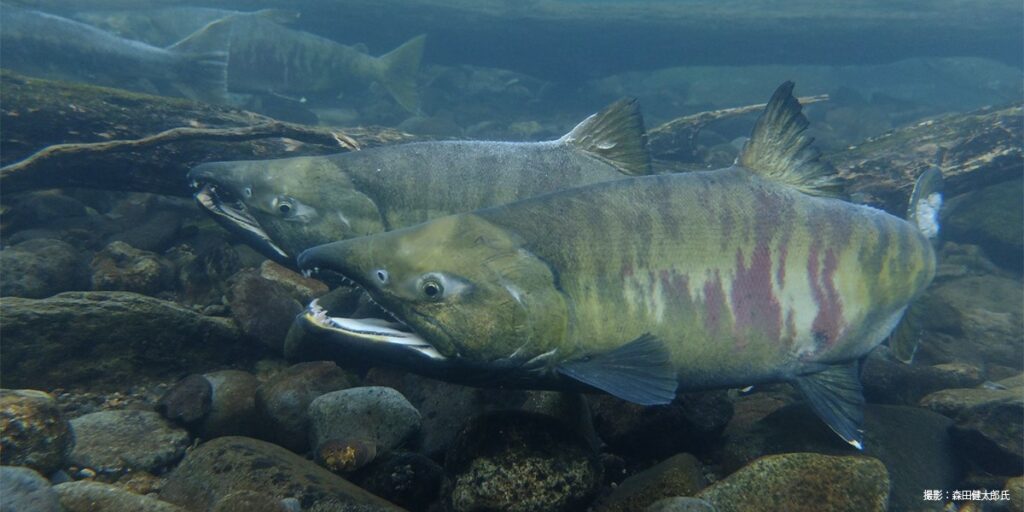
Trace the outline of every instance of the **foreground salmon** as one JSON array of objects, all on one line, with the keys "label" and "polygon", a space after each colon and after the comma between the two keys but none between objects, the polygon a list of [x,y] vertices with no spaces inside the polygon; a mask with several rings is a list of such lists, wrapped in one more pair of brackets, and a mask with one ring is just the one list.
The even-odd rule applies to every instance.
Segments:
[{"label": "foreground salmon", "polygon": [[776,90],[736,166],[716,171],[632,178],[561,191],[494,208],[441,218],[411,228],[315,247],[300,255],[300,267],[335,270],[365,288],[400,324],[331,317],[314,303],[304,316],[309,328],[352,350],[377,350],[380,356],[414,371],[464,383],[562,389],[595,388],[642,405],[672,402],[677,390],[735,387],[778,381],[794,382],[814,409],[844,440],[860,448],[863,398],[855,361],[886,339],[934,276],[935,258],[928,235],[934,235],[941,179],[936,170],[924,174],[913,197],[911,222],[872,208],[829,197],[837,187],[831,168],[820,161],[803,132],[808,124],[788,82]]}]

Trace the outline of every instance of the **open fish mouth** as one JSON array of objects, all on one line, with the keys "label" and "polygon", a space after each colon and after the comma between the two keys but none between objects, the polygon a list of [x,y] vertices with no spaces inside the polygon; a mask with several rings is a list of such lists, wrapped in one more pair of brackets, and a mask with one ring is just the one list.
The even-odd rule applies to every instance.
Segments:
[{"label": "open fish mouth", "polygon": [[420,335],[411,331],[407,325],[378,304],[379,309],[389,318],[385,319],[375,318],[359,318],[333,317],[314,299],[307,307],[303,314],[303,318],[306,323],[318,329],[338,334],[350,340],[403,347],[434,360],[442,360],[447,359],[442,355]]},{"label": "open fish mouth", "polygon": [[214,184],[194,181],[191,186],[196,190],[194,197],[199,205],[208,212],[222,225],[227,229],[235,232],[262,249],[265,254],[280,262],[291,263],[292,259],[286,252],[271,239],[255,218],[249,212],[246,206],[242,201],[232,198],[230,193]]}]

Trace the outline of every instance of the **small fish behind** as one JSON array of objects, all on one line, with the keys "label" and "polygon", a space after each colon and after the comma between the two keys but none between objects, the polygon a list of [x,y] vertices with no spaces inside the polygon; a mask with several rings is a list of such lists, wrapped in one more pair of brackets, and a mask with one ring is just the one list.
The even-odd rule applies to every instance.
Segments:
[{"label": "small fish behind", "polygon": [[[217,48],[220,38],[216,34],[226,26],[230,27],[230,43],[228,67],[228,87],[232,92],[266,94],[299,100],[311,94],[334,98],[347,89],[358,88],[364,90],[372,83],[378,83],[407,111],[417,113],[421,109],[416,80],[424,49],[425,35],[416,36],[385,55],[374,57],[354,47],[348,46],[320,36],[286,27],[260,15],[227,16],[210,24],[204,29],[214,34],[212,45]],[[203,41],[201,34],[194,40]]]},{"label": "small fish behind", "polygon": [[50,14],[4,5],[0,23],[0,44],[3,48],[2,66],[33,76],[82,82],[146,92],[180,96],[218,103],[225,101],[226,91],[228,34],[223,30],[211,29],[202,31],[203,49],[196,49],[191,36],[166,49],[119,37],[86,24]]}]

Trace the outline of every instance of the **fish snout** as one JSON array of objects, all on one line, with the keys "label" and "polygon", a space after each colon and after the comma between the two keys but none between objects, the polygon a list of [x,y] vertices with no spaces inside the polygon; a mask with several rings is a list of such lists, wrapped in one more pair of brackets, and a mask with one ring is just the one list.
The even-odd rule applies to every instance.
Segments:
[{"label": "fish snout", "polygon": [[335,242],[310,248],[300,253],[297,259],[298,268],[306,275],[317,274],[324,269],[351,279],[350,270],[346,264],[348,250],[344,242]]},{"label": "fish snout", "polygon": [[208,164],[200,164],[189,171],[187,175],[187,180],[192,189],[200,189],[205,185],[217,182],[217,174],[214,168]]}]

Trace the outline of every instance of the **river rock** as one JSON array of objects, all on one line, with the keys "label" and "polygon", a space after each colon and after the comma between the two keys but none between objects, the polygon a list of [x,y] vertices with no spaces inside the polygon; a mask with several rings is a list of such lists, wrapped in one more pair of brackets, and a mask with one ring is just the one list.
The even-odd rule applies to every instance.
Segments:
[{"label": "river rock", "polygon": [[294,299],[304,305],[308,304],[313,299],[328,293],[329,289],[325,284],[315,279],[308,278],[273,261],[265,260],[259,265],[259,273],[260,277],[278,284],[284,287]]},{"label": "river rock", "polygon": [[700,454],[706,452],[726,427],[733,415],[733,406],[725,390],[703,392],[683,393],[671,404],[663,406],[643,407],[610,396],[598,395],[588,397],[598,435],[608,444],[608,450],[624,457],[629,461],[643,462],[660,460],[667,453],[687,452]]},{"label": "river rock", "polygon": [[256,405],[258,413],[263,420],[264,428],[262,434],[269,440],[297,452],[305,451],[309,445],[309,418],[308,411],[311,402],[318,397],[329,392],[350,388],[355,385],[355,379],[333,362],[327,361],[317,361],[296,364],[276,374],[257,389],[256,398]]},{"label": "river rock", "polygon": [[65,219],[86,216],[89,212],[85,204],[59,190],[44,190],[9,196],[5,196],[5,201],[10,207],[10,211],[5,213],[5,229],[19,230],[27,228],[46,226]]},{"label": "river rock", "polygon": [[276,499],[272,496],[265,493],[248,490],[239,491],[231,493],[218,500],[211,512],[295,512],[281,500]]},{"label": "river rock", "polygon": [[193,374],[174,384],[158,401],[156,405],[156,411],[168,420],[177,423],[194,432],[199,423],[204,420],[211,410],[212,398],[212,385],[203,375]]},{"label": "river rock", "polygon": [[[876,458],[857,456],[830,456],[813,453],[787,453],[760,458],[699,493],[696,497],[710,502],[717,512],[771,512],[782,510],[793,512],[815,512],[825,510],[836,512],[883,512],[888,509],[889,479],[885,466]],[[920,495],[920,490],[915,488],[914,493]]]},{"label": "river rock", "polygon": [[914,407],[868,404],[865,409],[864,434],[864,452],[859,452],[836,436],[803,402],[776,411],[746,430],[733,432],[717,456],[725,472],[732,472],[763,455],[799,452],[811,452],[834,455],[849,455],[862,454],[884,462],[892,483],[890,503],[895,510],[942,510],[942,502],[922,502],[920,489],[950,489],[959,481],[961,470],[959,459],[953,449],[949,431],[952,421],[941,415]]},{"label": "river rock", "polygon": [[922,398],[930,393],[943,389],[972,387],[981,384],[985,379],[984,373],[979,366],[967,363],[949,363],[933,365],[903,363],[892,356],[888,347],[883,345],[874,349],[864,361],[861,371],[861,379],[866,397],[870,402],[906,405],[916,405]]},{"label": "river rock", "polygon": [[0,464],[15,466],[26,466],[48,475],[62,468],[75,442],[74,436],[69,423],[63,416],[55,399],[45,392],[34,390],[12,390],[2,389],[0,393]]},{"label": "river rock", "polygon": [[76,436],[76,444],[69,459],[71,463],[104,474],[119,474],[129,471],[145,471],[158,474],[182,458],[191,442],[187,432],[170,424],[155,412],[136,410],[109,410],[92,413],[70,421]]},{"label": "river rock", "polygon": [[939,283],[928,290],[921,300],[928,314],[924,316],[923,326],[925,330],[917,359],[931,363],[970,363],[978,365],[995,362],[1013,366],[1020,370],[1024,365],[1024,328],[1024,291],[1019,280],[992,275],[960,277]]},{"label": "river rock", "polygon": [[1024,182],[1019,179],[985,187],[951,198],[943,204],[942,214],[943,238],[962,243],[969,243],[981,246],[992,260],[1013,271],[1020,272],[1024,254],[1024,194]]},{"label": "river rock", "polygon": [[152,497],[135,494],[115,486],[103,483],[90,481],[66,482],[53,487],[59,495],[61,504],[66,512],[91,512],[95,511],[112,512],[187,512],[177,506]]},{"label": "river rock", "polygon": [[693,496],[703,489],[707,484],[700,461],[690,454],[683,453],[675,455],[644,471],[629,477],[616,487],[611,493],[601,500],[593,507],[596,512],[631,512],[645,509],[661,499],[679,496]]},{"label": "river rock", "polygon": [[366,384],[388,386],[399,390],[421,414],[422,422],[422,435],[420,441],[420,451],[431,456],[442,453],[448,449],[458,434],[472,418],[491,410],[515,407],[526,399],[526,393],[521,390],[508,390],[475,388],[448,383],[412,374],[385,369],[375,368],[367,374]]},{"label": "river rock", "polygon": [[[400,392],[388,387],[356,387],[323,394],[312,401],[308,409],[310,424],[310,446],[318,451],[330,442],[345,444],[352,442],[372,443],[380,452],[393,450],[411,438],[421,427],[421,415]],[[359,469],[355,463],[329,466],[333,470],[350,470]],[[325,461],[318,453],[318,460]],[[364,464],[370,460],[361,460]]]},{"label": "river rock", "polygon": [[196,237],[194,243],[178,245],[168,251],[167,256],[178,270],[178,285],[182,297],[189,302],[206,306],[211,305],[221,305],[224,297],[229,287],[226,281],[242,267],[239,252],[222,238],[223,232],[218,228],[217,234],[201,231]]},{"label": "river rock", "polygon": [[84,288],[78,251],[68,243],[50,238],[37,238],[24,241],[0,251],[0,266],[4,270],[0,279],[0,295],[6,296],[32,298],[45,298],[61,292]]},{"label": "river rock", "polygon": [[953,389],[940,391],[927,396],[920,402],[924,406],[954,418],[955,422],[952,432],[954,442],[966,458],[985,470],[1000,475],[1011,476],[1018,475],[1024,465],[1024,388],[1018,387],[1004,390],[982,389]]},{"label": "river rock", "polygon": [[439,497],[444,477],[444,469],[424,454],[405,452],[391,452],[383,455],[352,476],[351,480],[362,488],[376,495],[386,499],[413,512],[430,510]]},{"label": "river rock", "polygon": [[109,237],[110,242],[121,242],[144,251],[164,252],[173,244],[181,229],[182,215],[178,212],[167,210],[161,210],[153,212],[145,212],[139,224],[130,225]]},{"label": "river rock", "polygon": [[601,466],[596,455],[585,442],[555,419],[544,415],[512,411],[490,413],[477,417],[457,437],[446,457],[445,468],[451,482],[449,505],[453,511],[503,510],[512,512],[576,510],[591,499],[601,481]]},{"label": "river rock", "polygon": [[643,512],[716,512],[713,506],[707,501],[701,499],[689,497],[672,497],[668,498],[664,498],[655,502],[646,508]]},{"label": "river rock", "polygon": [[86,381],[93,387],[106,383],[120,386],[129,375],[134,379],[141,375],[164,378],[184,371],[192,372],[230,363],[238,363],[257,356],[251,348],[246,349],[238,329],[230,319],[209,317],[167,301],[129,292],[68,292],[40,300],[11,297],[0,298],[0,315],[4,320],[0,328],[0,367],[7,385],[29,387],[65,386]]},{"label": "river rock", "polygon": [[398,390],[421,413],[422,427],[418,445],[419,451],[430,456],[441,454],[449,447],[456,436],[471,419],[487,412],[505,410],[519,410],[544,414],[559,420],[567,427],[596,446],[600,442],[595,432],[587,403],[594,395],[583,398],[580,394],[511,389],[489,388],[477,388],[448,383],[400,371],[383,368],[374,368],[366,375],[365,384],[391,387]]},{"label": "river rock", "polygon": [[283,285],[264,278],[253,270],[242,270],[232,278],[232,283],[227,295],[232,316],[246,335],[252,337],[276,353],[282,353],[288,330],[295,316],[303,310],[303,306],[291,296],[290,290]]},{"label": "river rock", "polygon": [[256,395],[259,383],[255,376],[247,372],[236,370],[221,370],[202,375],[210,383],[212,395],[210,411],[200,426],[197,432],[199,436],[205,439],[233,435],[250,435],[254,433],[257,420]]},{"label": "river rock", "polygon": [[153,253],[139,250],[123,242],[114,241],[94,256],[90,265],[92,272],[91,282],[93,290],[126,291],[152,295],[170,287],[173,282],[173,267]]},{"label": "river rock", "polygon": [[49,481],[34,470],[27,467],[0,465],[0,512],[63,512],[56,492],[52,489]]},{"label": "river rock", "polygon": [[357,487],[340,477],[281,447],[251,438],[228,436],[211,440],[192,450],[170,475],[159,497],[189,510],[209,510],[228,495],[242,491],[252,491],[271,496],[278,500],[296,498],[303,510],[352,510],[367,512],[400,511],[398,507]]},{"label": "river rock", "polygon": [[1010,502],[1010,509],[1016,512],[1024,510],[1024,477],[1019,476],[1008,479],[1005,484],[1004,489],[1009,492]]}]

